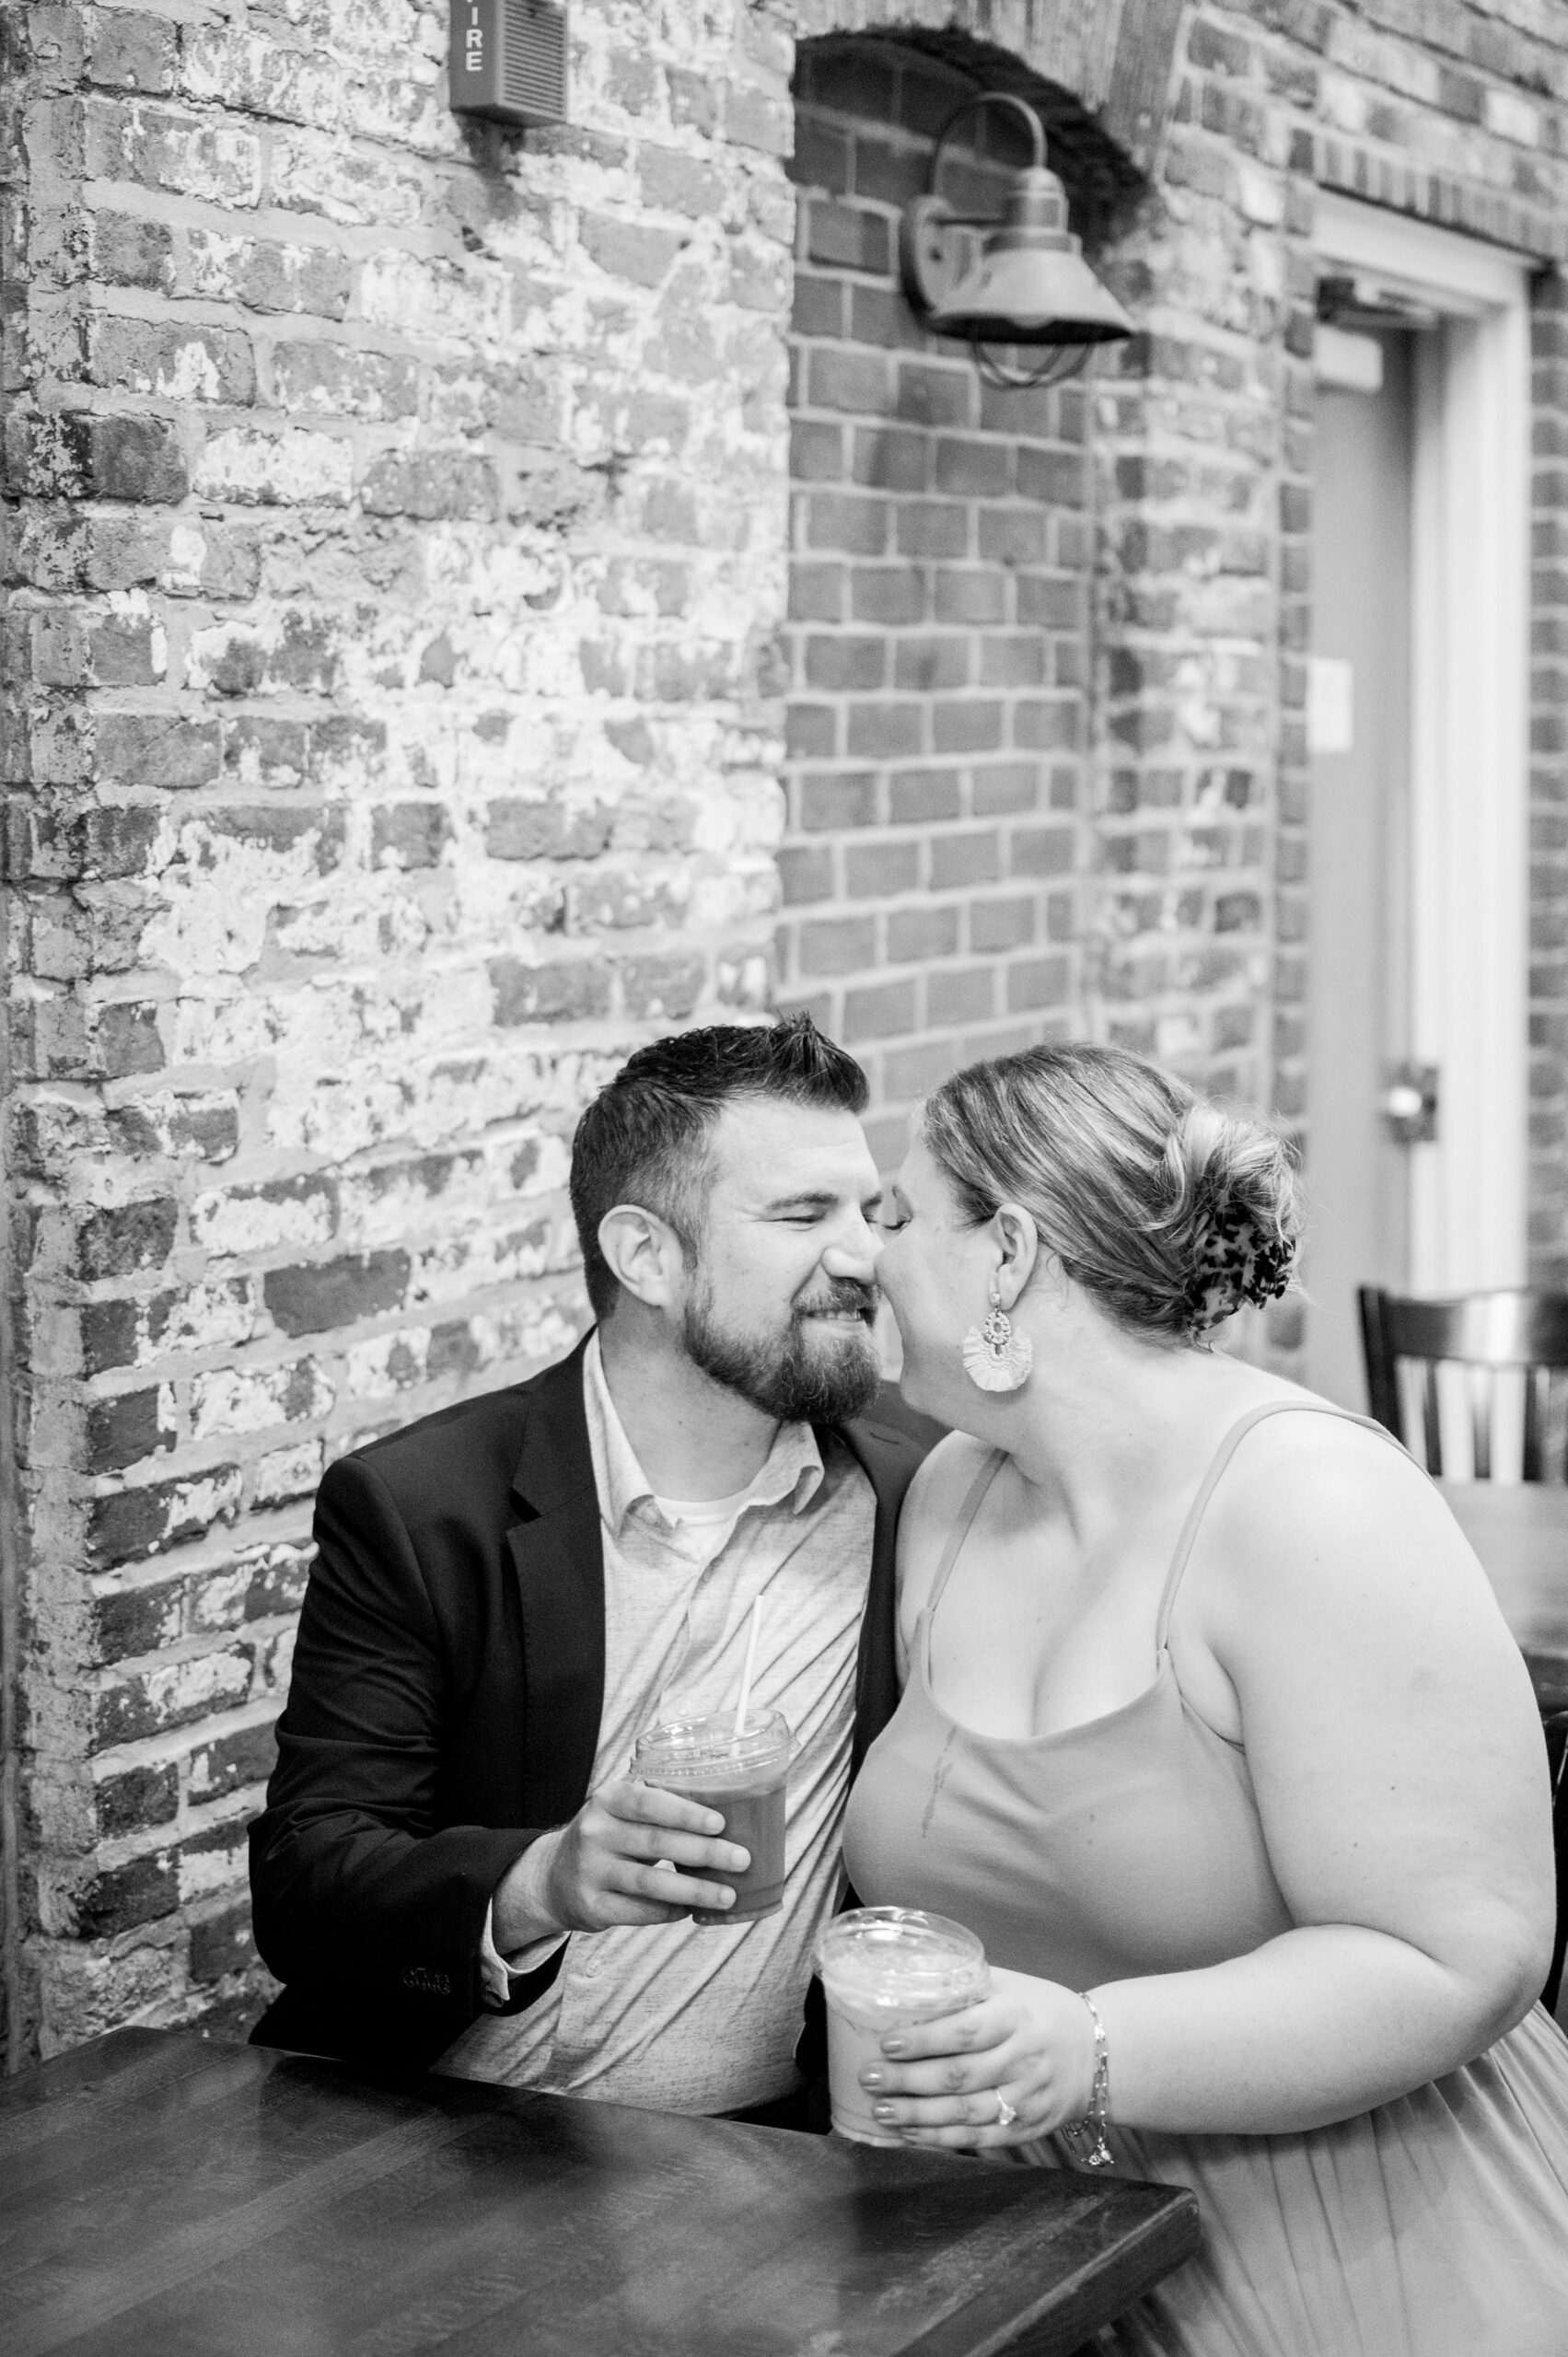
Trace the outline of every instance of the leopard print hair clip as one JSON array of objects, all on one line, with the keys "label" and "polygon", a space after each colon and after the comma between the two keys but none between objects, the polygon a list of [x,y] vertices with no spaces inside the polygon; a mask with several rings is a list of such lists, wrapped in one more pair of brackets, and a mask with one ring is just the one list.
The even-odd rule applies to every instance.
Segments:
[{"label": "leopard print hair clip", "polygon": [[1183,1332],[1195,1339],[1207,1333],[1246,1302],[1260,1305],[1283,1295],[1289,1288],[1295,1254],[1295,1242],[1265,1232],[1254,1213],[1243,1204],[1231,1203],[1210,1222],[1184,1295]]}]

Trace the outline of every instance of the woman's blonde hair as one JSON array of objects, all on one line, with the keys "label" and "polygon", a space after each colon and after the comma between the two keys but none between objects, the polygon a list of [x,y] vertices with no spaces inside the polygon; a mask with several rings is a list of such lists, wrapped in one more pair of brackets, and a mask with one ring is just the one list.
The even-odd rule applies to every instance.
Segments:
[{"label": "woman's blonde hair", "polygon": [[1260,1120],[1225,1112],[1158,1066],[1119,1049],[1076,1043],[1032,1050],[970,1066],[938,1087],[921,1109],[920,1132],[970,1222],[980,1225],[1005,1202],[1016,1202],[1032,1213],[1044,1248],[1126,1329],[1198,1339],[1245,1303],[1277,1298],[1289,1285],[1300,1227],[1295,1178],[1284,1143]]}]

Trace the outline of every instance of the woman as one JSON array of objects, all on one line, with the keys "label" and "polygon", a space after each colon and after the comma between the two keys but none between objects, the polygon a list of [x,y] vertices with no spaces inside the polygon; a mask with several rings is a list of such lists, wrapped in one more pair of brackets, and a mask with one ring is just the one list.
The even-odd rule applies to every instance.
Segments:
[{"label": "woman", "polygon": [[846,1821],[846,1865],[863,1901],[932,1908],[974,1928],[996,1968],[985,2003],[886,2042],[867,2079],[881,2118],[911,2141],[1089,2164],[1194,2188],[1205,2220],[1202,2253],[1138,2306],[1106,2345],[1193,2357],[1560,2357],[1568,2347],[1568,2041],[1537,2004],[1551,1946],[1552,1867],[1543,1746],[1527,1678],[1483,1576],[1434,1489],[1386,1433],[1207,1344],[1221,1318],[1285,1288],[1296,1235],[1291,1176],[1280,1144],[1127,1053],[1081,1046],[1031,1051],[961,1073],[934,1096],[891,1197],[880,1276],[903,1335],[907,1398],[954,1428],[916,1477],[900,1530],[902,1701],[862,1768]]}]

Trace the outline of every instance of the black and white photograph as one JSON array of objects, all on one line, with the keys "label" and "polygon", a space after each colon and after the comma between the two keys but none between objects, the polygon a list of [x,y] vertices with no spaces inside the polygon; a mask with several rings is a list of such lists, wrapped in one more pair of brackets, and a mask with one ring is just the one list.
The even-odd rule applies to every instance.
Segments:
[{"label": "black and white photograph", "polygon": [[1568,2357],[1568,0],[0,0],[0,2348],[7,2357]]}]

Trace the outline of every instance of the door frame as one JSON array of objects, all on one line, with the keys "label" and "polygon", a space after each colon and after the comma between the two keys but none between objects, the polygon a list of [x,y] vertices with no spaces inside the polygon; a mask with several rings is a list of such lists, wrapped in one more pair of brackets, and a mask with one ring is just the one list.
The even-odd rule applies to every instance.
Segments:
[{"label": "door frame", "polygon": [[1528,588],[1530,481],[1529,258],[1342,196],[1318,192],[1313,247],[1321,266],[1368,275],[1440,315],[1437,328],[1416,337],[1410,747],[1411,1055],[1441,1069],[1439,1138],[1410,1149],[1411,1287],[1435,1295],[1524,1283],[1527,1266]]}]

